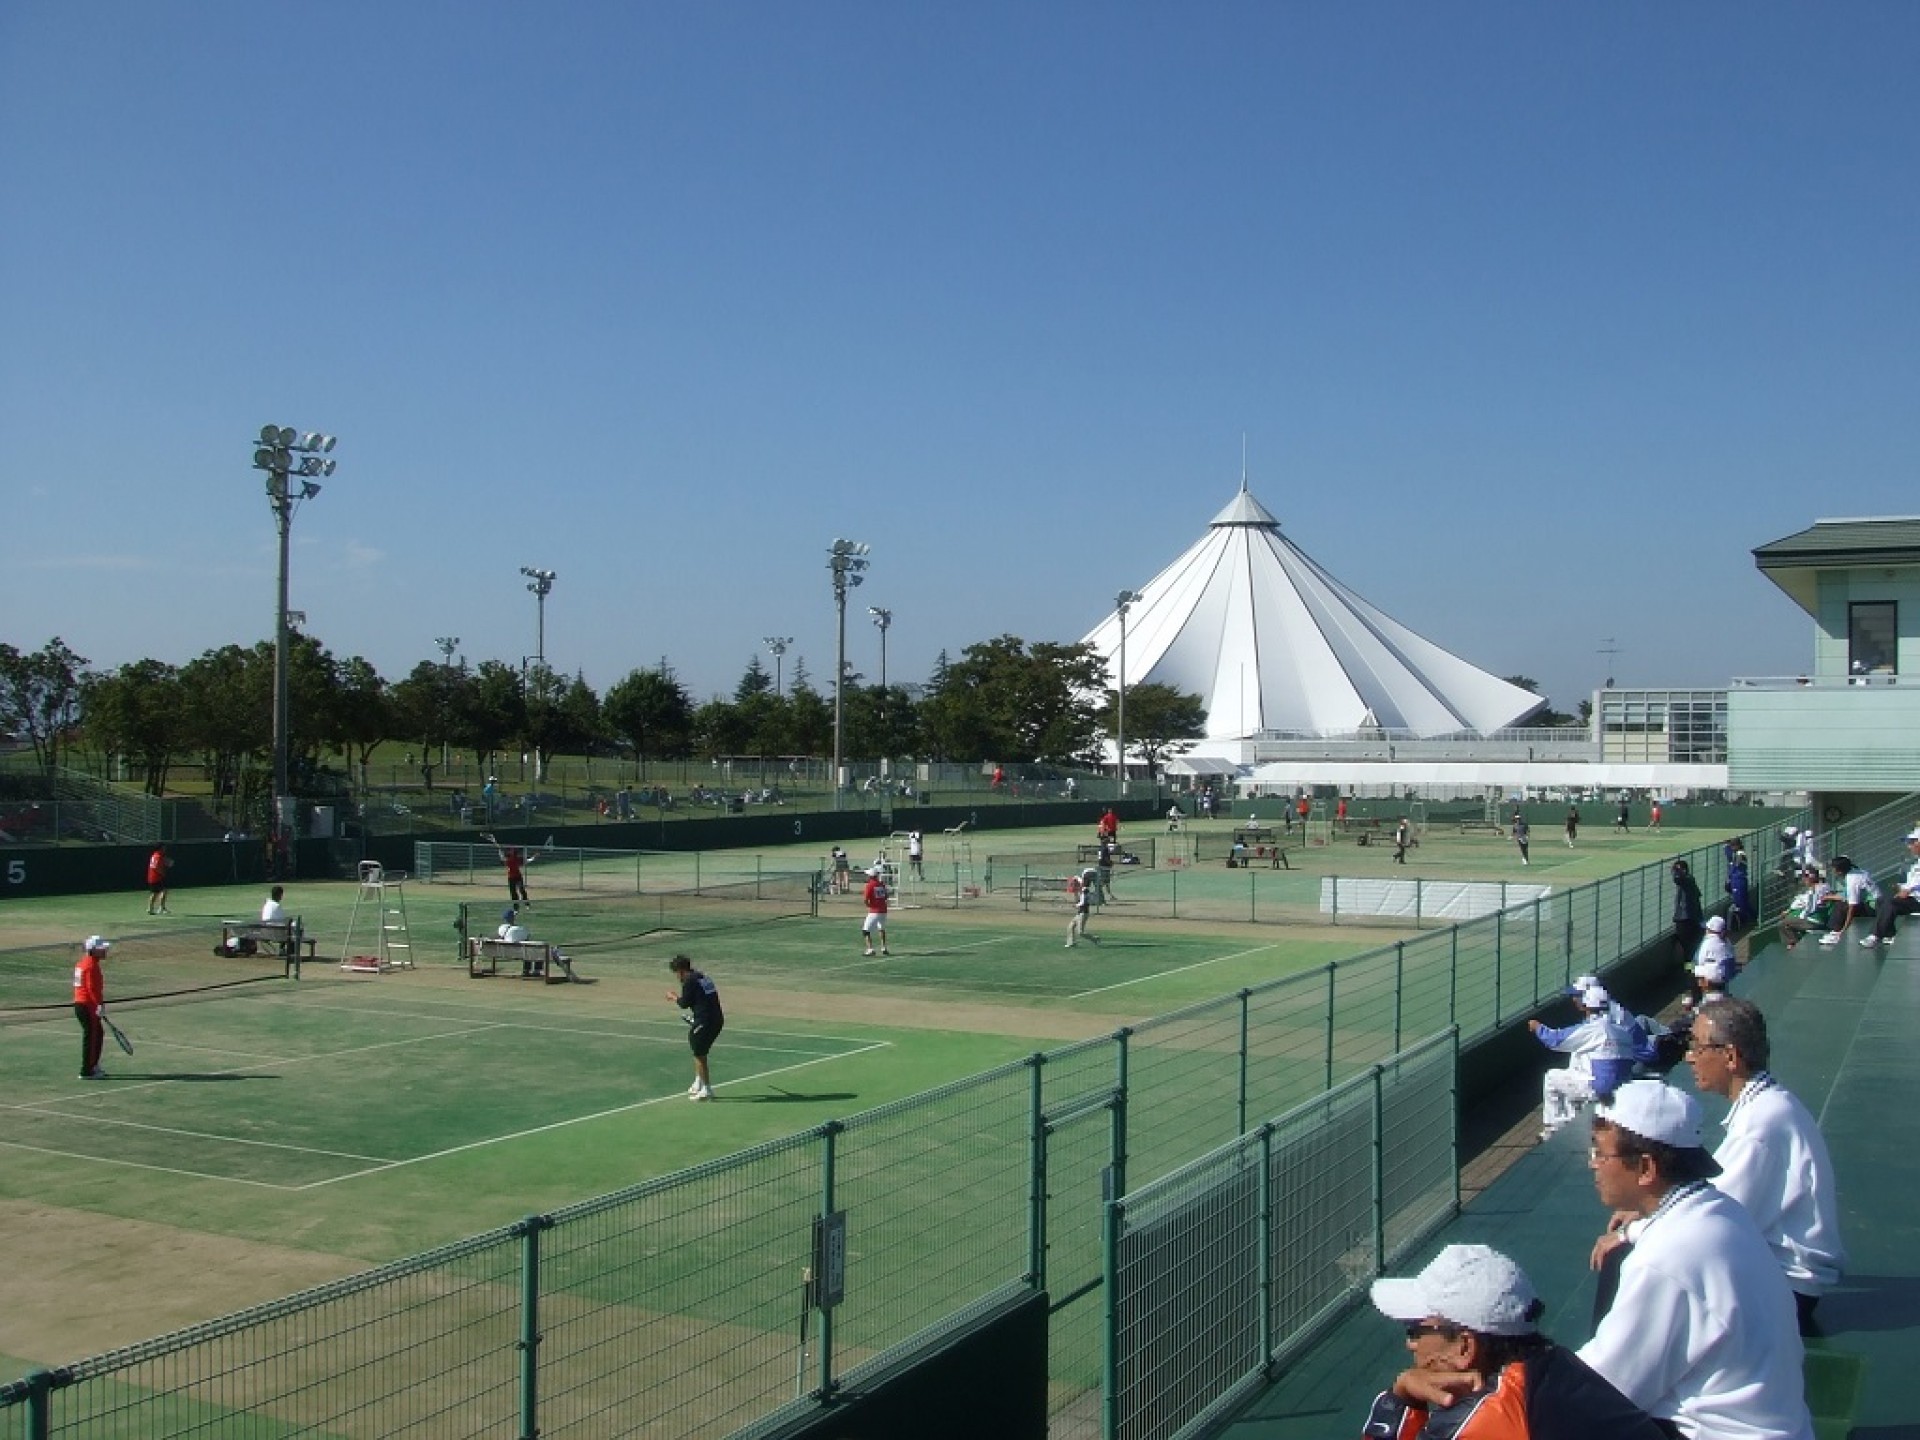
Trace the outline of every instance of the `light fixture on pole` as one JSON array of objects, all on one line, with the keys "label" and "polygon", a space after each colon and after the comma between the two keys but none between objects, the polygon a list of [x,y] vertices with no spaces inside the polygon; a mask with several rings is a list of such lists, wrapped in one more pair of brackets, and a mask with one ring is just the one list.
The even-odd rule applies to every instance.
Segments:
[{"label": "light fixture on pole", "polygon": [[451,696],[454,655],[460,643],[460,637],[441,636],[435,639],[434,644],[443,654],[443,685],[440,703],[441,713],[441,726],[443,734],[441,763],[443,770],[447,768],[449,761],[449,749],[446,731],[448,717],[446,713]]},{"label": "light fixture on pole", "polygon": [[558,574],[551,570],[522,566],[519,573],[529,578],[527,589],[537,597],[537,639],[535,659],[540,668],[544,670],[546,666],[544,651],[544,604],[547,596],[551,591]]},{"label": "light fixture on pole", "polygon": [[[278,556],[272,739],[273,749],[273,792],[269,831],[272,837],[276,871],[288,853],[294,808],[290,792],[289,669],[289,619],[288,596],[289,542],[293,514],[299,503],[319,495],[321,488],[316,478],[332,475],[336,462],[324,457],[335,448],[336,437],[313,432],[300,433],[289,427],[266,425],[259,431],[252,465],[266,473],[265,488],[278,530]],[[290,483],[295,476],[302,480],[297,488]]]},{"label": "light fixture on pole", "polygon": [[1117,716],[1116,725],[1116,756],[1119,774],[1119,788],[1122,798],[1127,794],[1127,772],[1125,756],[1126,641],[1127,635],[1127,615],[1132,605],[1141,601],[1144,597],[1139,592],[1125,588],[1117,594],[1115,603],[1120,627],[1118,658]]},{"label": "light fixture on pole", "polygon": [[782,695],[782,659],[788,648],[793,642],[793,637],[764,636],[764,642],[776,661],[776,698]]},{"label": "light fixture on pole", "polygon": [[887,688],[887,635],[893,616],[891,609],[880,607],[869,607],[868,613],[880,632],[880,686],[883,697]]},{"label": "light fixture on pole", "polygon": [[834,748],[832,782],[836,809],[840,808],[842,787],[844,695],[846,666],[845,651],[845,616],[847,591],[863,583],[863,574],[869,563],[865,557],[870,550],[866,543],[836,538],[830,548],[829,566],[837,611],[834,724]]}]

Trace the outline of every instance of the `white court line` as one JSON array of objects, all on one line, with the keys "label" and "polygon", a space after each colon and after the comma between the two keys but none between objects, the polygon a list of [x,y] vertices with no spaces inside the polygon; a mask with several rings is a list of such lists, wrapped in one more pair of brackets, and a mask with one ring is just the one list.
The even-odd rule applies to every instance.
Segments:
[{"label": "white court line", "polygon": [[277,1150],[378,1164],[390,1162],[390,1157],[379,1157],[209,1133],[42,1107],[60,1104],[59,1099],[51,1101],[4,1105],[0,1109],[53,1117],[72,1122],[128,1128],[153,1133]]},{"label": "white court line", "polygon": [[[501,1019],[496,1009],[467,1010],[450,1001],[447,1014],[437,1010],[408,1011],[395,1009],[329,1008],[327,1014],[362,1014],[413,1019],[457,1021],[468,1014],[475,1017],[476,1028],[503,1028],[576,1036],[589,1036],[658,1043],[662,1037],[635,1033],[630,1029],[611,1029],[594,1026],[567,1026],[527,1023],[517,1019]],[[662,1014],[628,1020],[606,1020],[607,1025],[666,1028],[668,1039],[677,1041],[682,1038],[675,1026],[681,1023],[675,1016]],[[754,1029],[752,1034],[840,1043],[844,1037]],[[483,1027],[478,1024],[478,1016],[492,1016]]]},{"label": "white court line", "polygon": [[1278,949],[1278,944],[1271,944],[1240,952],[1219,956],[1193,964],[1075,993],[1069,996],[1069,1000],[1076,1000],[1134,985],[1153,981],[1231,960],[1245,958]]},{"label": "white court line", "polygon": [[[685,1101],[684,1093],[671,1096],[655,1097],[614,1108],[457,1146],[404,1160],[385,1163],[372,1168],[301,1185],[277,1188],[305,1191],[471,1151],[645,1108],[677,1099]],[[788,1066],[756,1074],[728,1084],[745,1084],[830,1061],[849,1058],[878,1049],[890,1048],[892,1042],[876,1042],[841,1054],[817,1057]]]},{"label": "white court line", "polygon": [[188,1178],[236,1183],[285,1192],[292,1187],[235,1176],[228,1176],[118,1159],[111,1157],[81,1154],[11,1141],[0,1140],[0,1148],[11,1149],[44,1154],[62,1159],[99,1163],[157,1173],[180,1175]]}]

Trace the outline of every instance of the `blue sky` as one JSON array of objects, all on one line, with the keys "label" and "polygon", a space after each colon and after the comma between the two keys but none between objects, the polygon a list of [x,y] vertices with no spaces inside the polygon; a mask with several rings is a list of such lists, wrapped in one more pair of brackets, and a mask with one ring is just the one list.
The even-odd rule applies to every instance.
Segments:
[{"label": "blue sky", "polygon": [[0,24],[0,639],[31,649],[57,633],[99,666],[265,639],[272,630],[275,536],[250,444],[264,421],[337,433],[339,471],[295,520],[291,599],[324,643],[398,678],[452,634],[469,660],[530,655],[537,617],[520,565],[558,571],[545,621],[548,661],[600,687],[665,656],[698,697],[732,688],[768,635],[789,635],[817,684],[830,682],[835,630],[825,551],[836,535],[872,544],[870,580],[849,605],[849,660],[871,680],[880,662],[867,604],[890,607],[889,679],[923,680],[936,655],[1000,633],[1072,641],[1200,535],[1239,484],[1244,434],[1251,488],[1305,551],[1384,610],[1495,674],[1529,673],[1566,709],[1600,683],[1698,686],[1807,668],[1812,623],[1755,572],[1749,550],[1825,516],[1912,514],[1920,440],[1920,8],[1911,4],[722,4],[10,0]]}]

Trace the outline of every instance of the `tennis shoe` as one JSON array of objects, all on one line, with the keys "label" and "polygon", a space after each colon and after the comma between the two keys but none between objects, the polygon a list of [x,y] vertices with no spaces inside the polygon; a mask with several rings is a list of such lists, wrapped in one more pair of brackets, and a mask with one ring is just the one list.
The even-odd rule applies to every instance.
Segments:
[{"label": "tennis shoe", "polygon": [[713,1099],[711,1089],[702,1088],[689,1093],[688,1097],[691,1101],[698,1102],[707,1101]]},{"label": "tennis shoe", "polygon": [[83,1073],[80,1078],[85,1079],[101,1079],[108,1078],[108,1073],[102,1068],[97,1066],[91,1070]]},{"label": "tennis shoe", "polygon": [[1831,947],[1839,945],[1841,942],[1840,934],[1831,932],[1819,941],[1819,944],[1824,947]]},{"label": "tennis shoe", "polygon": [[865,957],[871,957],[875,955],[875,951],[869,948],[862,952]]},{"label": "tennis shoe", "polygon": [[1881,943],[1879,938],[1875,935],[1869,934],[1858,943],[1864,948],[1875,948]]},{"label": "tennis shoe", "polygon": [[883,948],[880,952],[882,956],[890,956],[890,950]]}]

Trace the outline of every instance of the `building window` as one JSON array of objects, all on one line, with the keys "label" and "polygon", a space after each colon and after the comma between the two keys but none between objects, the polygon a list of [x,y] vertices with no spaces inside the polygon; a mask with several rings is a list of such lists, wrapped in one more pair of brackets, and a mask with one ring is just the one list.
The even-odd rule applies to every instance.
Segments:
[{"label": "building window", "polygon": [[1878,673],[1892,674],[1897,672],[1897,604],[1891,601],[1876,602],[1854,602],[1849,605],[1849,674],[1856,676]]}]

